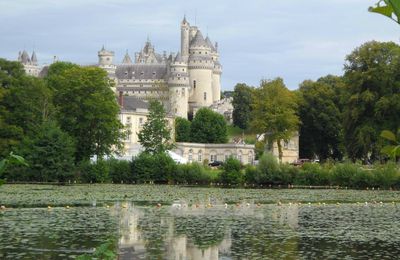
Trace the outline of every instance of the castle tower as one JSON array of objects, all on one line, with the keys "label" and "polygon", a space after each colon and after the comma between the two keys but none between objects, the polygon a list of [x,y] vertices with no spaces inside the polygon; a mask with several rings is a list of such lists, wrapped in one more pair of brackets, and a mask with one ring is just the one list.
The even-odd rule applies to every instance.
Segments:
[{"label": "castle tower", "polygon": [[186,17],[185,16],[183,20],[181,23],[181,54],[183,58],[184,59],[188,60],[187,59],[189,55],[189,42],[190,24],[186,21]]},{"label": "castle tower", "polygon": [[171,60],[169,71],[168,83],[169,89],[169,95],[170,105],[171,111],[173,115],[178,117],[187,118],[188,112],[189,88],[190,90],[188,68],[187,64],[182,55],[178,52],[175,58]]},{"label": "castle tower", "polygon": [[190,79],[191,90],[190,101],[192,109],[196,109],[196,107],[206,107],[210,106],[213,102],[212,78],[214,66],[211,53],[211,49],[206,42],[203,37],[200,31],[196,29],[197,31],[196,35],[193,39],[190,44],[189,52],[190,52],[188,63]]},{"label": "castle tower", "polygon": [[114,53],[115,52],[106,50],[104,46],[103,46],[101,50],[98,53],[98,66],[103,69],[107,72],[109,77],[111,78],[115,78],[115,75],[116,67],[117,66],[113,65]]},{"label": "castle tower", "polygon": [[205,40],[208,46],[209,46],[211,50],[211,54],[214,65],[212,77],[212,84],[213,98],[213,102],[219,101],[221,97],[221,81],[222,67],[219,61],[219,55],[216,46],[213,45],[209,37],[207,36]]}]

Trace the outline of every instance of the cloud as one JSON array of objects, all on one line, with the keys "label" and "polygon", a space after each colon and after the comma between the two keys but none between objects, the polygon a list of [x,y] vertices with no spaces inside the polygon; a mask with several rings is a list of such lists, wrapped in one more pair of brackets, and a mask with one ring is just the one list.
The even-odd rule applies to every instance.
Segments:
[{"label": "cloud", "polygon": [[198,5],[198,1],[132,0],[128,1],[120,0],[35,0],[2,0],[0,4],[0,34],[2,38],[0,42],[0,57],[15,59],[19,50],[35,48],[41,62],[50,63],[54,54],[65,60],[85,64],[97,62],[97,51],[103,44],[116,52],[116,61],[121,61],[126,49],[131,53],[140,50],[148,35],[156,47],[157,51],[178,51],[180,43],[179,23],[185,13],[191,23],[199,26],[203,32],[219,43],[223,68],[222,83],[224,89],[232,89],[237,82],[246,82],[256,86],[262,78],[283,77],[289,87],[295,88],[305,79],[316,79],[329,73],[341,74],[345,56],[362,43],[370,40],[397,41],[398,25],[381,16],[367,12],[367,8],[374,4],[377,0],[331,0],[327,1],[315,0],[255,0],[246,2],[237,0],[202,1],[202,6]]}]

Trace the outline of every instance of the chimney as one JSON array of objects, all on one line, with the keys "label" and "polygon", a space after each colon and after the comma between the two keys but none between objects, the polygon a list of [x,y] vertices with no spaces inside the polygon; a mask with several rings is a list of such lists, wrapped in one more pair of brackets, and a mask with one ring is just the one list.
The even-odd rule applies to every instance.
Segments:
[{"label": "chimney", "polygon": [[121,108],[123,108],[124,103],[123,100],[123,91],[119,91],[119,97],[118,102]]}]

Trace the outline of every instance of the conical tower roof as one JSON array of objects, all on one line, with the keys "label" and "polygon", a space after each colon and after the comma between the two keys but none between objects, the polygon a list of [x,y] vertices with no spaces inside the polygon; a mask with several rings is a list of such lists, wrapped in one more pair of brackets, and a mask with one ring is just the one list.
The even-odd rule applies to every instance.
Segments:
[{"label": "conical tower roof", "polygon": [[205,40],[208,46],[210,47],[213,52],[216,52],[216,50],[209,37],[207,36]]},{"label": "conical tower roof", "polygon": [[128,53],[128,51],[127,51],[123,59],[122,64],[132,64],[132,61]]},{"label": "conical tower roof", "polygon": [[180,62],[184,62],[183,58],[180,52],[178,52],[174,60],[175,63]]},{"label": "conical tower roof", "polygon": [[191,47],[194,46],[207,46],[207,44],[200,30],[198,30],[195,36],[191,42]]},{"label": "conical tower roof", "polygon": [[25,49],[22,53],[21,58],[21,62],[24,64],[26,64],[30,62],[30,59],[28,54]]},{"label": "conical tower roof", "polygon": [[37,61],[37,57],[35,51],[33,51],[31,58],[31,60],[32,64],[37,65],[38,59]]}]

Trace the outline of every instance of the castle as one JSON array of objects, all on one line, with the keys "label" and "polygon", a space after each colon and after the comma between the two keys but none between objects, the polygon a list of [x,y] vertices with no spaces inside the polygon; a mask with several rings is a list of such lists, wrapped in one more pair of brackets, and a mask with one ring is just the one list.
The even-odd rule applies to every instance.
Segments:
[{"label": "castle", "polygon": [[114,52],[107,50],[103,47],[98,53],[98,66],[108,72],[109,77],[115,80],[116,85],[115,92],[127,96],[134,96],[142,100],[147,100],[151,98],[155,98],[162,101],[169,115],[187,118],[189,113],[195,113],[198,108],[211,106],[215,102],[220,101],[222,67],[219,61],[218,44],[213,44],[208,36],[205,39],[198,27],[189,25],[185,17],[181,23],[181,49],[176,55],[172,53],[167,56],[166,51],[162,54],[156,52],[154,47],[148,39],[142,50],[136,53],[133,61],[127,52],[121,64],[114,66]]},{"label": "castle", "polygon": [[[195,113],[198,108],[209,107],[220,100],[222,67],[219,61],[218,44],[212,42],[208,36],[205,38],[198,27],[189,25],[185,17],[181,23],[181,47],[179,52],[167,55],[165,51],[161,54],[156,52],[154,47],[148,38],[143,49],[136,53],[133,60],[127,51],[121,64],[115,64],[113,51],[107,50],[103,47],[98,53],[98,62],[97,66],[107,71],[110,78],[114,80],[116,95],[132,96],[144,101],[154,98],[162,102],[169,115],[187,118],[189,113]],[[46,74],[48,67],[40,67],[34,50],[31,58],[25,50],[19,53],[18,60],[22,63],[27,74],[34,76],[42,76]]]}]

